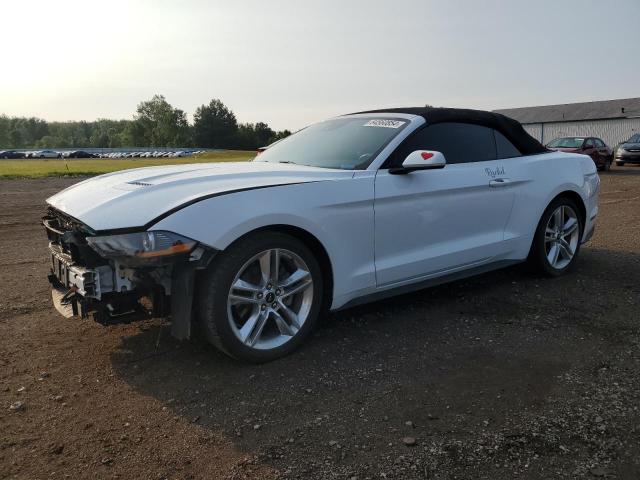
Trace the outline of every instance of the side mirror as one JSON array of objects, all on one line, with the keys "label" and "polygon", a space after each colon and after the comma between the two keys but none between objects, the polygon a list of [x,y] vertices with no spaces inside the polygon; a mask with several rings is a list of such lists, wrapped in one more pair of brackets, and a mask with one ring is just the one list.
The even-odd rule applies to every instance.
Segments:
[{"label": "side mirror", "polygon": [[418,170],[440,169],[446,167],[446,161],[444,156],[441,152],[424,150],[418,150],[409,154],[403,162],[401,167],[394,167],[389,169],[389,174],[406,174]]}]

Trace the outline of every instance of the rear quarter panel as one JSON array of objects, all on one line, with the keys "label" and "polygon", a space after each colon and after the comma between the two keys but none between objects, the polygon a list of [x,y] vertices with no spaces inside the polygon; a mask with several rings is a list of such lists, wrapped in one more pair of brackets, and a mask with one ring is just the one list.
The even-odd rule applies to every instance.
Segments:
[{"label": "rear quarter panel", "polygon": [[522,260],[527,257],[537,226],[545,210],[554,198],[564,192],[571,191],[579,195],[587,210],[587,222],[595,207],[597,214],[597,193],[594,198],[589,193],[585,181],[585,175],[597,175],[596,167],[590,157],[585,155],[557,152],[548,153],[505,160],[505,167],[512,171],[509,175],[517,190],[513,211],[505,230],[505,239],[510,248],[506,258]]}]

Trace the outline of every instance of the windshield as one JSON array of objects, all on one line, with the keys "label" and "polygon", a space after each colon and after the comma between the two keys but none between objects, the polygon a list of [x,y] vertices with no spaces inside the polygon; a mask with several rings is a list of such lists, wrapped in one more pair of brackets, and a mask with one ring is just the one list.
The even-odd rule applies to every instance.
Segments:
[{"label": "windshield", "polygon": [[291,163],[317,167],[343,169],[351,170],[356,169],[365,169],[382,149],[401,131],[405,128],[409,121],[404,119],[372,117],[342,117],[321,122],[310,126],[286,138],[271,146],[257,157],[256,161],[279,163]]},{"label": "windshield", "polygon": [[552,148],[580,148],[584,141],[584,137],[566,137],[562,138],[558,138],[551,141],[548,146]]},{"label": "windshield", "polygon": [[626,143],[640,143],[640,134],[636,134],[632,136]]}]

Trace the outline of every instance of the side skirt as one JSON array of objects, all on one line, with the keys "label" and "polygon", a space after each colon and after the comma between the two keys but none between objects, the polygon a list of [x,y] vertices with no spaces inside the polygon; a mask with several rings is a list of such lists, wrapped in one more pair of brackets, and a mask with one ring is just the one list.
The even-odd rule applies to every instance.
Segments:
[{"label": "side skirt", "polygon": [[353,299],[333,311],[337,311],[372,302],[377,301],[394,296],[412,292],[470,277],[500,269],[523,262],[525,260],[502,260],[496,262],[490,263],[464,270],[420,281],[410,284],[378,291]]}]

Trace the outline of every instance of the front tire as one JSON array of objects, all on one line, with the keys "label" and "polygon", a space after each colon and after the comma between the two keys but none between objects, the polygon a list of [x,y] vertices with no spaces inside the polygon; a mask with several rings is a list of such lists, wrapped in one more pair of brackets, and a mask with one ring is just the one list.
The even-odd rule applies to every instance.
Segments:
[{"label": "front tire", "polygon": [[550,204],[542,215],[535,234],[529,257],[530,264],[537,270],[548,276],[557,277],[567,272],[573,265],[579,253],[582,234],[584,227],[579,208],[573,199],[565,197],[559,197]]},{"label": "front tire", "polygon": [[254,363],[267,362],[291,353],[308,337],[317,321],[323,303],[323,276],[319,263],[310,250],[297,238],[278,232],[264,232],[249,236],[237,242],[220,254],[200,279],[196,299],[200,324],[208,341],[233,358]]},{"label": "front tire", "polygon": [[621,167],[625,165],[625,162],[619,161],[614,162],[616,163],[616,166],[620,166]]}]

